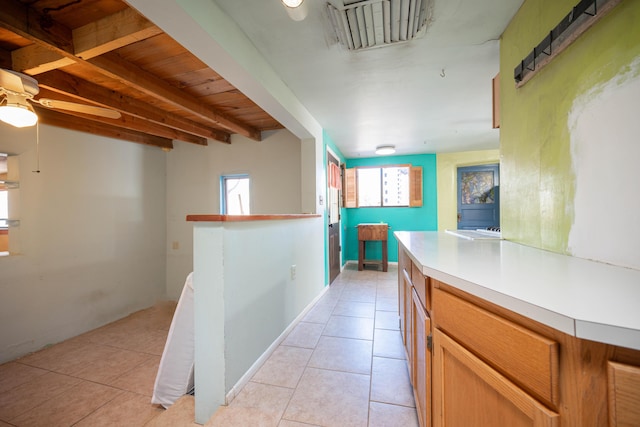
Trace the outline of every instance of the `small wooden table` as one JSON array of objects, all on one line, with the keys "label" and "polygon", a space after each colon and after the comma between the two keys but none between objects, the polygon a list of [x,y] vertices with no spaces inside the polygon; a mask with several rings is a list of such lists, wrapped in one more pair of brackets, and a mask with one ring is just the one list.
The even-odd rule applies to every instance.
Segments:
[{"label": "small wooden table", "polygon": [[[383,273],[388,271],[388,253],[387,255],[388,224],[384,223],[362,223],[357,226],[358,230],[359,249],[358,270],[362,272],[365,264],[382,264]],[[365,253],[366,241],[382,241],[382,260],[365,260]]]}]

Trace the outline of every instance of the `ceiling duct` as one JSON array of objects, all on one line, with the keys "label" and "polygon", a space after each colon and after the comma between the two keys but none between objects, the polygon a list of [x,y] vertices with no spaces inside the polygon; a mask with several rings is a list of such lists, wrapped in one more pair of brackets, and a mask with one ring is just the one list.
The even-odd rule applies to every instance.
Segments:
[{"label": "ceiling duct", "polygon": [[358,50],[391,45],[412,40],[423,35],[426,31],[430,8],[432,0],[377,0],[349,1],[345,0],[345,4],[339,6],[329,3],[327,5],[330,19],[338,40],[342,45],[350,50]]}]

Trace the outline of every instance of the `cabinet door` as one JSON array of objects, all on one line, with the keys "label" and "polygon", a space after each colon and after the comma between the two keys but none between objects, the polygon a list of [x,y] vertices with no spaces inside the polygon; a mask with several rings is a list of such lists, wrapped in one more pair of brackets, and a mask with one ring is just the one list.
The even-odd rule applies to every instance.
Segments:
[{"label": "cabinet door", "polygon": [[422,305],[415,289],[412,296],[413,304],[412,319],[413,341],[412,345],[413,353],[412,363],[413,371],[413,382],[416,407],[421,427],[431,427],[431,350],[427,345],[427,338],[431,332],[431,321]]},{"label": "cabinet door", "polygon": [[610,427],[627,426],[640,426],[640,367],[612,362],[608,362],[608,378],[609,422]]},{"label": "cabinet door", "polygon": [[408,280],[407,273],[405,270],[401,270],[398,285],[399,304],[399,308],[400,330],[403,342],[406,349],[406,341],[407,337],[406,332],[406,318],[405,314],[408,310],[407,306],[409,302],[406,298],[406,288]]},{"label": "cabinet door", "polygon": [[412,299],[413,287],[411,282],[405,277],[403,290],[404,294],[405,308],[403,315],[403,320],[405,327],[405,347],[410,377],[413,383],[413,373],[412,358],[413,354],[412,347],[412,339],[413,331],[412,318],[413,306]]},{"label": "cabinet door", "polygon": [[454,427],[491,427],[498,426],[521,427],[551,427],[559,425],[559,415],[551,411],[471,353],[451,338],[436,328],[433,333],[434,338],[433,363],[433,425],[437,427],[441,426]]},{"label": "cabinet door", "polygon": [[399,309],[400,329],[403,342],[406,348],[406,320],[405,315],[407,308],[406,292],[405,290],[406,282],[411,283],[411,272],[412,274],[411,266],[412,262],[406,252],[400,248],[398,256],[399,263],[398,268],[398,294],[399,298],[398,305]]}]

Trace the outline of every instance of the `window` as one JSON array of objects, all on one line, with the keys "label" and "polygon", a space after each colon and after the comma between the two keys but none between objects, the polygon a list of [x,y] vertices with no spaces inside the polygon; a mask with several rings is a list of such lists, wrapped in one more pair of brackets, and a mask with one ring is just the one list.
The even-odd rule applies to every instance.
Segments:
[{"label": "window", "polygon": [[233,215],[250,215],[250,183],[248,175],[228,175],[221,177],[221,195],[222,193],[221,208],[222,214]]},{"label": "window", "polygon": [[345,176],[344,207],[407,207],[422,206],[422,168],[409,165],[394,165],[390,166],[353,168],[345,170]]},{"label": "window", "polygon": [[391,167],[361,168],[357,169],[358,193],[358,207],[364,207],[389,206],[409,206],[409,175],[410,167],[406,166],[389,166]]},{"label": "window", "polygon": [[6,229],[8,226],[7,222],[8,216],[8,191],[2,187],[0,183],[0,229]]}]

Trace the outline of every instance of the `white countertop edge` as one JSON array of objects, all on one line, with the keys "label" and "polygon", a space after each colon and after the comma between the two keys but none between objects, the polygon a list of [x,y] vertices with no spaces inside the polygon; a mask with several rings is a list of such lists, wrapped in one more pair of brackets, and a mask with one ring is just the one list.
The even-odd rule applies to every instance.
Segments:
[{"label": "white countertop edge", "polygon": [[640,331],[632,329],[600,324],[586,321],[576,320],[576,337],[593,341],[639,350],[640,350]]},{"label": "white countertop edge", "polygon": [[572,336],[576,336],[576,328],[574,319],[501,293],[493,290],[428,267],[423,266],[423,274],[453,286],[461,290],[490,302],[548,326]]},{"label": "white countertop edge", "polygon": [[517,297],[506,294],[496,290],[425,265],[416,257],[424,254],[414,255],[412,249],[420,251],[424,248],[419,246],[415,248],[408,247],[398,238],[399,246],[405,249],[414,263],[420,267],[423,274],[453,286],[461,290],[548,326],[567,334],[579,338],[633,349],[640,350],[640,330],[623,326],[590,321],[583,318],[560,313]]}]

